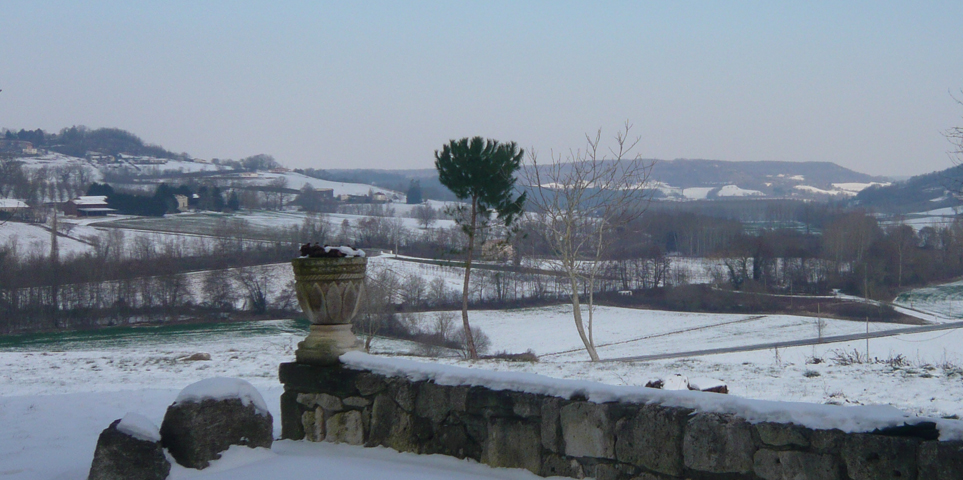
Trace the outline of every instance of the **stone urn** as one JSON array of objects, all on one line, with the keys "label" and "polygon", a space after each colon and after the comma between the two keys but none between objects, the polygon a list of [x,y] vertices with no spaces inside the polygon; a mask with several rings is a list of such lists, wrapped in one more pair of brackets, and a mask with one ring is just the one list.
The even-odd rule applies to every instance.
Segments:
[{"label": "stone urn", "polygon": [[311,323],[309,336],[297,345],[296,358],[298,363],[321,365],[335,365],[340,363],[338,357],[348,351],[361,349],[362,343],[351,331],[351,321],[357,313],[364,293],[364,283],[367,261],[366,257],[300,257],[292,261],[296,281],[295,286],[300,307]]}]

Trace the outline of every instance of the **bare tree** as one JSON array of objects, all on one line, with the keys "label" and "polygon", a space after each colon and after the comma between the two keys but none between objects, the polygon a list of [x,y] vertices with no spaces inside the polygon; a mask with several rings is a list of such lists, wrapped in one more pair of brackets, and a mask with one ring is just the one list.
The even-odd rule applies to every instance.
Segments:
[{"label": "bare tree", "polygon": [[[600,360],[594,345],[592,330],[594,315],[594,291],[603,256],[614,237],[614,232],[642,214],[652,196],[645,191],[654,162],[644,160],[637,154],[632,154],[641,137],[630,138],[631,124],[627,122],[614,138],[614,144],[608,148],[602,148],[600,128],[594,137],[587,134],[585,150],[571,151],[566,155],[552,153],[548,164],[539,163],[537,155],[533,150],[529,156],[531,164],[524,172],[525,181],[535,191],[530,199],[536,213],[542,221],[542,232],[546,242],[559,257],[558,266],[568,280],[575,324],[579,334],[592,361]],[[584,289],[588,296],[588,330],[584,329],[580,293]]]},{"label": "bare tree", "polygon": [[414,208],[412,212],[414,217],[417,219],[419,224],[425,229],[430,228],[437,218],[437,211],[427,203],[423,205],[420,205]]}]

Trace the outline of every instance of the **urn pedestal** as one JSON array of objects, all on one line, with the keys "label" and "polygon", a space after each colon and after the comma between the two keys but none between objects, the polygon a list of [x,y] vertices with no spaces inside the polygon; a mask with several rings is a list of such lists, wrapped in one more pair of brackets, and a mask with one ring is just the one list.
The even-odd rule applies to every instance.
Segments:
[{"label": "urn pedestal", "polygon": [[351,331],[351,321],[357,313],[364,293],[364,282],[367,260],[363,257],[319,258],[304,257],[293,260],[296,293],[301,308],[311,323],[309,334],[305,340],[299,343],[295,354],[298,363],[318,365],[336,365],[340,363],[338,357],[347,351],[360,350],[363,344]]}]

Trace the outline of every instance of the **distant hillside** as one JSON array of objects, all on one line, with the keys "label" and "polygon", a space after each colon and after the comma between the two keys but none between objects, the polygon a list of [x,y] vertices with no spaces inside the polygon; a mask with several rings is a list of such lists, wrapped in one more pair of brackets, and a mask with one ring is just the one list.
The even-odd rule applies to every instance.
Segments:
[{"label": "distant hillside", "polygon": [[925,212],[947,207],[960,205],[960,201],[948,192],[955,192],[960,193],[963,186],[963,165],[958,165],[944,170],[912,177],[907,180],[894,183],[889,186],[868,188],[857,195],[853,201],[856,205],[885,213],[902,213]]},{"label": "distant hillside", "polygon": [[83,157],[89,152],[94,152],[106,155],[128,154],[138,156],[173,159],[179,156],[159,146],[146,143],[136,135],[122,129],[110,128],[89,129],[83,126],[73,126],[68,128],[61,129],[59,133],[48,133],[40,129],[30,131],[22,129],[18,132],[11,130],[6,131],[2,138],[6,140],[18,140],[30,142],[35,148],[47,150],[75,157]]},{"label": "distant hillside", "polygon": [[653,179],[680,188],[702,187],[732,184],[749,189],[765,189],[768,183],[785,180],[822,189],[830,188],[833,183],[859,183],[886,182],[885,178],[868,175],[851,170],[830,162],[730,161],[691,159],[678,159],[672,160],[658,161],[653,173]]}]

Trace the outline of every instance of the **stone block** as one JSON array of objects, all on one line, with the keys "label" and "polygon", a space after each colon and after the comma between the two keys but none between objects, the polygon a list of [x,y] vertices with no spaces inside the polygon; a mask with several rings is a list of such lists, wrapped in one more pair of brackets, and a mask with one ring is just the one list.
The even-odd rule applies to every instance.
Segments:
[{"label": "stone block", "polygon": [[369,373],[363,373],[357,377],[355,385],[361,396],[370,396],[380,392],[387,388],[385,378],[380,375]]},{"label": "stone block", "polygon": [[420,417],[429,419],[433,423],[437,424],[443,422],[451,411],[447,387],[437,385],[431,382],[422,385],[418,393],[415,406],[415,413]]},{"label": "stone block", "polygon": [[308,441],[319,442],[325,440],[325,415],[323,410],[319,406],[314,409],[303,412],[301,418],[302,430],[304,433],[304,439]]},{"label": "stone block", "polygon": [[364,445],[364,432],[361,412],[354,410],[336,414],[325,420],[325,441],[333,443],[344,443],[352,445]]},{"label": "stone block", "polygon": [[206,399],[200,402],[182,402],[171,405],[167,410],[160,430],[163,444],[179,464],[191,468],[206,468],[212,460],[220,458],[220,453],[226,450],[232,445],[270,448],[273,441],[273,421],[270,413],[257,411],[253,403],[243,404],[239,397],[222,400]]},{"label": "stone block", "polygon": [[839,463],[835,457],[831,455],[807,453],[792,451],[777,451],[761,449],[754,456],[754,463],[753,470],[756,475],[765,480],[796,480],[800,479],[813,480],[844,480]]},{"label": "stone block", "polygon": [[963,442],[956,441],[950,442],[927,441],[920,445],[918,462],[919,466],[919,479],[932,480],[954,480],[963,479]]},{"label": "stone block", "polygon": [[523,468],[537,474],[541,467],[541,453],[538,427],[535,423],[502,418],[492,418],[489,423],[488,430],[488,437],[483,446],[481,457],[483,463],[494,467]]},{"label": "stone block", "polygon": [[466,399],[466,412],[475,415],[479,415],[487,419],[492,416],[505,417],[509,417],[513,415],[513,407],[511,399],[505,392],[498,392],[482,387],[473,386],[469,388]]},{"label": "stone block", "polygon": [[766,445],[778,447],[796,447],[807,448],[811,445],[807,435],[810,431],[805,428],[790,424],[785,424],[766,422],[754,425],[762,443]]},{"label": "stone block", "polygon": [[152,439],[138,438],[117,428],[122,420],[118,419],[111,423],[99,436],[89,474],[87,480],[165,480],[170,472],[171,466],[165,455],[161,443]]},{"label": "stone block", "polygon": [[646,469],[670,475],[681,476],[683,472],[683,451],[684,426],[692,410],[664,407],[656,405],[642,405],[634,416],[623,418],[616,425],[616,458],[621,462],[637,465]]},{"label": "stone block", "polygon": [[344,406],[356,408],[363,408],[371,405],[371,401],[363,397],[347,397],[342,402]]},{"label": "stone block", "polygon": [[557,455],[548,455],[543,458],[541,467],[538,474],[543,477],[558,477],[581,478],[585,477],[584,470],[577,460]]},{"label": "stone block", "polygon": [[387,380],[387,389],[390,396],[400,407],[407,412],[414,412],[417,393],[419,383],[412,383],[406,379],[393,377]]},{"label": "stone block", "polygon": [[546,397],[542,399],[541,410],[541,440],[543,448],[551,452],[556,453],[560,452],[562,448],[560,444],[561,443],[560,414],[562,400],[555,397]]},{"label": "stone block", "polygon": [[537,395],[526,393],[509,392],[508,394],[512,400],[512,407],[514,415],[526,418],[532,418],[539,417],[541,413],[541,398]]},{"label": "stone block", "polygon": [[920,441],[916,439],[901,438],[867,434],[852,434],[845,437],[841,452],[849,477],[853,480],[886,480],[890,479],[913,480],[917,478],[917,452]]},{"label": "stone block", "polygon": [[341,398],[345,398],[350,396],[359,395],[356,383],[362,372],[346,368],[339,365],[327,366],[311,365],[292,362],[290,363],[282,363],[279,368],[279,379],[286,389],[303,393],[325,393]]},{"label": "stone block", "polygon": [[812,449],[818,453],[824,453],[837,455],[840,453],[846,434],[840,430],[836,429],[830,430],[813,430],[810,434],[810,441]]},{"label": "stone block", "polygon": [[316,404],[328,412],[338,412],[344,409],[340,398],[324,393],[322,393],[317,395],[315,400]]},{"label": "stone block", "polygon": [[565,454],[574,457],[586,457],[615,459],[615,444],[614,427],[607,413],[607,405],[588,402],[574,402],[564,406],[560,410],[560,421]]},{"label": "stone block", "polygon": [[300,440],[304,439],[304,431],[302,421],[302,414],[305,408],[297,401],[298,393],[291,391],[285,391],[281,396],[280,401],[280,405],[282,425],[282,430],[281,439]]},{"label": "stone block", "polygon": [[451,411],[456,412],[467,412],[467,398],[469,387],[467,386],[450,386],[445,388],[447,389],[449,394],[449,399]]},{"label": "stone block", "polygon": [[746,474],[753,469],[753,458],[756,448],[753,441],[751,426],[746,422],[733,416],[708,413],[694,415],[686,424],[683,444],[684,466],[693,470],[712,473],[733,473]]},{"label": "stone block", "polygon": [[375,397],[371,411],[370,432],[366,446],[385,446],[403,452],[415,452],[419,450],[414,438],[411,414],[404,411],[387,394],[380,394]]},{"label": "stone block", "polygon": [[480,459],[482,450],[481,444],[474,441],[469,437],[463,425],[442,424],[435,427],[433,436],[428,442],[423,450],[424,454],[441,454],[456,457],[462,459],[467,458]]}]

